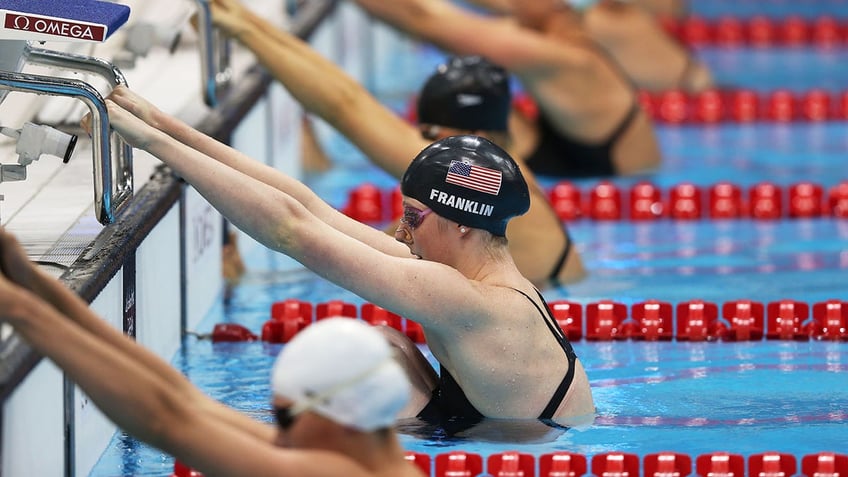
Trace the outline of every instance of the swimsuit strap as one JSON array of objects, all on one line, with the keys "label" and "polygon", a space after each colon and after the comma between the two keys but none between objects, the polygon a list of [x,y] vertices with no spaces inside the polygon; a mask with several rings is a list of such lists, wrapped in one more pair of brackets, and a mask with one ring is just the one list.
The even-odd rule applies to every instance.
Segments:
[{"label": "swimsuit strap", "polygon": [[562,270],[572,247],[573,242],[567,230],[563,230],[566,241],[564,248],[549,276],[549,282],[555,286],[560,286],[561,284],[558,277]]},{"label": "swimsuit strap", "polygon": [[536,308],[542,316],[547,326],[559,343],[566,355],[569,365],[569,369],[549,402],[538,419],[552,419],[554,414],[562,401],[573,380],[576,356],[570,343],[552,315],[549,307],[538,289],[535,291],[548,311],[546,314],[539,305],[528,295],[522,291],[515,288],[510,287],[528,299]]},{"label": "swimsuit strap", "polygon": [[616,129],[609,135],[606,144],[614,144],[618,139],[627,129],[641,110],[641,105],[637,97],[635,98],[629,110]]}]

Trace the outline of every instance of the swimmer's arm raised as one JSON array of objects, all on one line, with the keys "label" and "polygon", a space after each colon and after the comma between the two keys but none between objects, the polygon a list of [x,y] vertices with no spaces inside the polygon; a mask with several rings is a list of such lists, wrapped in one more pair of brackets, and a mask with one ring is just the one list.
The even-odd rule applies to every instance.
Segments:
[{"label": "swimmer's arm raised", "polygon": [[130,339],[103,319],[96,315],[91,309],[78,295],[31,262],[14,236],[0,228],[0,268],[7,278],[23,288],[28,290],[105,345],[112,347],[113,351],[129,357],[133,362],[145,368],[175,392],[181,394],[186,402],[191,402],[198,409],[208,411],[210,419],[222,420],[259,438],[272,439],[274,434],[272,428],[245,415],[235,412],[221,403],[208,397],[193,385],[179,372],[148,349]]},{"label": "swimmer's arm raised", "polygon": [[52,360],[70,376],[105,414],[120,427],[141,440],[166,451],[192,466],[222,475],[242,475],[253,464],[243,461],[240,469],[227,459],[239,461],[241,455],[257,456],[264,449],[271,455],[274,432],[270,426],[261,438],[232,425],[222,413],[210,414],[207,407],[198,401],[199,390],[189,394],[158,375],[158,370],[149,367],[123,351],[124,347],[139,346],[127,338],[121,343],[109,342],[90,332],[29,291],[15,285],[0,273],[0,320],[8,323],[35,349]]},{"label": "swimmer's arm raised", "polygon": [[[287,451],[274,446],[275,430],[269,426],[264,439],[243,431],[215,415],[210,415],[196,402],[160,378],[155,371],[138,362],[112,344],[99,339],[32,293],[17,286],[0,274],[0,320],[10,323],[36,350],[49,358],[68,374],[83,390],[106,416],[131,435],[170,454],[208,476],[256,476],[289,475],[294,476],[363,475],[362,471],[344,459],[327,453]],[[127,338],[120,346],[140,346]]]},{"label": "swimmer's arm raised", "polygon": [[519,27],[512,19],[480,15],[443,0],[353,0],[370,13],[401,30],[457,54],[464,55],[479,55],[515,73],[528,72],[545,72],[552,66],[571,61],[568,56],[573,53],[572,49],[562,47],[561,42],[554,42],[531,30]]},{"label": "swimmer's arm raised", "polygon": [[300,39],[278,28],[233,0],[214,0],[213,5],[213,21],[251,50],[262,65],[309,111],[319,116],[341,132],[380,167],[396,178],[401,178],[411,159],[429,143],[423,140],[415,127],[384,106],[361,85],[339,67],[324,57]]},{"label": "swimmer's arm raised", "polygon": [[[243,180],[242,176],[246,176],[285,193],[299,201],[317,217],[346,234],[351,236],[385,252],[402,256],[408,256],[408,249],[383,233],[349,218],[326,203],[304,184],[274,168],[259,162],[232,148],[202,133],[176,118],[163,112],[126,87],[117,87],[108,98],[120,107],[111,107],[112,122],[127,122],[130,118],[121,115],[128,111],[145,123],[137,123],[133,126],[123,126],[125,132],[130,135],[148,126],[159,130],[186,146],[203,154],[195,168],[207,168],[211,162],[216,161],[232,170],[234,181]],[[166,162],[176,171],[181,164]],[[222,174],[230,174],[230,171],[222,170]]]},{"label": "swimmer's arm raised", "polygon": [[481,316],[479,310],[486,310],[485,300],[467,278],[455,269],[439,263],[413,259],[405,245],[393,242],[406,250],[404,259],[398,254],[388,254],[336,229],[318,218],[292,196],[216,161],[211,161],[206,155],[147,125],[107,99],[112,125],[129,144],[147,151],[162,160],[197,189],[217,210],[238,227],[269,248],[285,253],[320,275],[374,303],[425,324],[437,325],[449,321],[473,320]]}]

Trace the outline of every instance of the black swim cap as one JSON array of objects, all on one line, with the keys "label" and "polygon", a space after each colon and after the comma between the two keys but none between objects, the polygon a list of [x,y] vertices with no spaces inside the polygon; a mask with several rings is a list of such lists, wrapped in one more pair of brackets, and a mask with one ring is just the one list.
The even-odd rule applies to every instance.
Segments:
[{"label": "black swim cap", "polygon": [[404,195],[420,201],[440,216],[470,227],[486,230],[497,236],[504,236],[509,219],[524,213],[529,209],[530,202],[528,186],[517,164],[504,150],[485,138],[467,135],[448,137],[435,142],[424,149],[414,158],[401,180],[401,190]]},{"label": "black swim cap", "polygon": [[503,68],[496,66],[477,56],[452,57],[446,64],[440,65],[437,70],[426,82],[419,95],[417,109],[419,123],[443,126],[472,131],[506,131],[511,102],[511,96],[508,73]]}]

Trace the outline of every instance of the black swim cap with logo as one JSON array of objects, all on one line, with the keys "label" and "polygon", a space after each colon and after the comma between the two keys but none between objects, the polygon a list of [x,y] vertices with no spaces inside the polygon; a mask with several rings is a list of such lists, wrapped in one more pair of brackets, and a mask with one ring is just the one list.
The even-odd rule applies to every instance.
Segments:
[{"label": "black swim cap with logo", "polygon": [[478,56],[452,57],[447,63],[439,66],[436,71],[425,83],[418,97],[417,111],[419,123],[436,125],[471,131],[506,131],[511,102],[511,96],[508,73],[502,68],[492,64]]},{"label": "black swim cap with logo", "polygon": [[475,136],[451,136],[434,142],[419,153],[413,160],[401,180],[401,190],[404,195],[420,201],[440,216],[469,227],[486,230],[497,236],[504,236],[508,220],[524,213],[529,209],[530,202],[528,186],[517,164],[505,151],[487,139]]}]

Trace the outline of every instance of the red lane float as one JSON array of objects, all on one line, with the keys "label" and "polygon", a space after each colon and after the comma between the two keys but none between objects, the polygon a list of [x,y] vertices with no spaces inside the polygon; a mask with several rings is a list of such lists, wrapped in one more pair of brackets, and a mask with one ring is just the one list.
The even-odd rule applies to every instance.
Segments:
[{"label": "red lane float", "polygon": [[247,328],[241,325],[233,323],[219,323],[214,326],[211,336],[211,340],[214,342],[236,342],[255,341],[259,338]]},{"label": "red lane float", "polygon": [[726,15],[713,19],[707,19],[695,14],[683,19],[663,18],[661,24],[670,35],[689,46],[718,46],[732,48],[747,46],[765,48],[782,46],[787,47],[815,46],[825,48],[837,47],[848,43],[848,23],[829,15],[823,15],[809,19],[794,15],[790,15],[783,18],[773,18],[762,15],[756,15],[749,18],[742,18]]},{"label": "red lane float", "polygon": [[737,123],[772,122],[776,123],[801,122],[821,122],[848,119],[848,91],[834,92],[816,88],[804,91],[796,91],[785,89],[777,89],[772,91],[760,92],[742,88],[721,90],[711,89],[692,94],[677,90],[671,90],[659,92],[640,92],[639,97],[641,106],[651,118],[658,123],[667,125]]},{"label": "red lane float", "polygon": [[270,343],[286,343],[292,339],[296,334],[313,322],[313,307],[311,303],[300,300],[290,299],[273,303],[270,312],[270,319],[264,323],[261,331],[262,341]]},{"label": "red lane float", "polygon": [[[581,453],[565,451],[548,452],[537,456],[512,450],[487,456],[486,474],[495,477],[581,477],[591,475],[609,477],[657,477],[699,475],[720,477],[771,476],[788,476],[801,475],[808,477],[835,477],[844,476],[848,470],[848,455],[829,451],[824,451],[808,454],[799,458],[789,453],[774,451],[767,451],[746,456],[729,451],[717,451],[696,455],[673,451],[664,451],[647,454],[640,458],[637,454],[617,451],[605,452],[589,456]],[[428,470],[431,458],[428,454],[406,451],[406,458],[420,468],[426,476],[445,477],[474,477],[482,473],[483,454],[457,450],[433,455],[436,465],[435,471]]]},{"label": "red lane float", "polygon": [[[699,299],[680,302],[675,305],[661,300],[647,299],[629,306],[611,299],[604,299],[584,304],[571,300],[553,300],[549,302],[552,315],[569,340],[606,341],[619,340],[670,341],[704,341],[811,340],[848,341],[848,301],[833,299],[811,304],[787,298],[766,303],[746,299],[730,300],[720,305]],[[276,311],[284,310],[263,326],[262,340],[271,343],[285,343],[311,323],[311,303],[290,299],[277,303]],[[426,344],[422,328],[419,324],[370,303],[366,303],[360,306],[361,320],[376,326],[388,326],[405,334],[415,343]],[[245,327],[231,322],[214,325],[220,335],[213,334],[213,341],[252,341],[258,338]],[[357,319],[355,305],[337,299],[316,305],[321,319],[331,316],[341,316]]]},{"label": "red lane float", "polygon": [[600,181],[585,191],[569,180],[562,180],[553,185],[548,194],[551,205],[561,220],[567,222],[586,218],[598,221],[614,221],[628,219],[634,221],[649,221],[664,218],[676,220],[697,220],[705,218],[720,220],[749,218],[757,220],[775,220],[783,218],[812,218],[826,216],[838,218],[848,218],[848,181],[844,181],[826,190],[822,185],[803,180],[785,187],[766,181],[752,185],[747,190],[726,180],[706,187],[687,182],[672,185],[666,192],[648,181],[640,181],[626,191],[607,179]]}]

